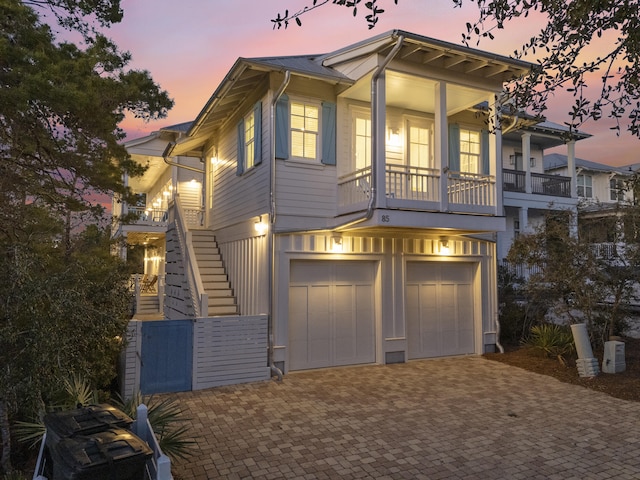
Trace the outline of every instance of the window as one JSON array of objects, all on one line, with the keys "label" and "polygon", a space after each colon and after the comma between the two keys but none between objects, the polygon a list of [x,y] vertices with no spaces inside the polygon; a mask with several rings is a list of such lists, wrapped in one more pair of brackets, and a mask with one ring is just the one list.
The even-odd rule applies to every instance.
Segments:
[{"label": "window", "polygon": [[355,135],[354,144],[355,148],[356,170],[360,170],[369,166],[371,166],[371,119],[363,113],[356,113],[354,120],[354,129]]},{"label": "window", "polygon": [[479,173],[480,171],[480,163],[481,145],[480,141],[481,137],[480,131],[478,131],[460,128],[460,172]]},{"label": "window", "polygon": [[251,169],[260,164],[262,160],[261,155],[261,102],[258,102],[249,113],[244,116],[237,126],[237,132],[238,136],[237,143],[237,175],[241,175],[246,171]]},{"label": "window", "polygon": [[284,93],[277,102],[276,106],[275,131],[275,155],[277,159],[289,160],[293,158],[305,160],[318,160],[325,165],[336,166],[336,103],[325,101],[318,103],[314,103],[298,100],[292,100]]},{"label": "window", "polygon": [[577,192],[578,196],[586,198],[593,198],[592,175],[579,174],[577,178]]},{"label": "window", "polygon": [[254,159],[255,161],[255,147],[256,149],[255,140],[255,114],[253,111],[245,117],[244,122],[244,159],[245,171],[255,166]]},{"label": "window", "polygon": [[423,126],[417,125],[413,122],[409,122],[408,127],[409,132],[408,145],[408,162],[410,166],[424,168],[433,168],[433,158],[431,152],[431,129]]},{"label": "window", "polygon": [[318,156],[319,113],[319,106],[303,103],[291,102],[290,118],[291,120],[291,153],[293,157],[309,160],[316,160]]},{"label": "window", "polygon": [[610,179],[610,199],[613,201],[624,201],[624,193],[625,187],[623,179]]}]

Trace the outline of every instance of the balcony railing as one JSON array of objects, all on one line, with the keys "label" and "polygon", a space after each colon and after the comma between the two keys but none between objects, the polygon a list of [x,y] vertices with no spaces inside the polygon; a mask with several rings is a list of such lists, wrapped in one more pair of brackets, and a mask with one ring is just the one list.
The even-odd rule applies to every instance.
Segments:
[{"label": "balcony railing", "polygon": [[144,207],[136,207],[128,206],[128,212],[132,214],[136,214],[138,219],[135,223],[139,225],[166,225],[168,221],[168,211],[164,209],[149,209],[149,210]]},{"label": "balcony railing", "polygon": [[[531,173],[531,193],[541,195],[554,196],[571,198],[571,178],[563,176],[537,173]],[[509,192],[517,192],[526,193],[526,172],[522,171],[503,169],[503,190]]]},{"label": "balcony railing", "polygon": [[[398,165],[387,165],[385,178],[387,206],[394,208],[422,209],[426,211],[439,210],[466,213],[493,214],[496,203],[495,177],[489,175],[447,171],[447,197],[443,198],[441,183],[441,175],[438,169]],[[338,185],[338,207],[342,212],[366,206],[371,194],[371,167],[366,167],[339,178]]]}]

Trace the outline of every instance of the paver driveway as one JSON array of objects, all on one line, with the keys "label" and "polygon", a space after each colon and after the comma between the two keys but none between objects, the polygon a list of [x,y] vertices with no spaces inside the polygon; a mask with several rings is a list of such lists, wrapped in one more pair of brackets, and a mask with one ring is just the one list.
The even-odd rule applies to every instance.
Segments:
[{"label": "paver driveway", "polygon": [[464,357],[410,362],[406,364],[339,368],[288,374],[282,383],[271,381],[173,395],[191,416],[190,427],[199,449],[190,460],[177,462],[173,470],[178,479],[248,478],[359,479],[640,479],[640,403],[624,401],[479,357]]}]

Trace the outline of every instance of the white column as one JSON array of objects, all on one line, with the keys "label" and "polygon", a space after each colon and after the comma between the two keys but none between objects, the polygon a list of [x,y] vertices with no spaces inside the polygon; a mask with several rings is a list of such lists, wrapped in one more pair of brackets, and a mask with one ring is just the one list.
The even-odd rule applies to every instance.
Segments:
[{"label": "white column", "polygon": [[524,133],[522,136],[522,148],[523,164],[525,167],[525,192],[531,195],[532,191],[531,170],[530,164],[531,150],[530,139],[531,141],[531,133]]},{"label": "white column", "polygon": [[440,210],[444,212],[448,211],[448,154],[448,135],[446,87],[446,82],[438,82],[435,86],[435,137],[434,141],[435,151],[435,164],[440,172]]},{"label": "white column", "polygon": [[519,220],[520,224],[520,232],[523,233],[527,233],[530,231],[528,221],[528,208],[526,207],[520,207],[518,213]]},{"label": "white column", "polygon": [[376,85],[376,98],[374,104],[372,104],[372,129],[375,129],[376,136],[373,155],[372,168],[375,168],[377,174],[375,187],[377,191],[375,208],[382,208],[386,207],[386,75],[383,71],[378,78]]},{"label": "white column", "polygon": [[[500,128],[494,128],[495,134],[489,135],[490,143],[490,173],[495,175],[495,196],[496,210],[495,215],[501,216],[504,215],[503,206],[503,179],[502,170],[503,166],[502,161],[502,134]],[[500,125],[500,107],[495,98],[489,100],[489,106],[493,104],[497,106],[492,109],[494,123],[492,125],[496,126]]]},{"label": "white column", "polygon": [[567,143],[567,166],[569,175],[571,178],[571,183],[570,188],[571,194],[571,198],[577,198],[577,172],[575,162],[575,140],[572,140]]}]

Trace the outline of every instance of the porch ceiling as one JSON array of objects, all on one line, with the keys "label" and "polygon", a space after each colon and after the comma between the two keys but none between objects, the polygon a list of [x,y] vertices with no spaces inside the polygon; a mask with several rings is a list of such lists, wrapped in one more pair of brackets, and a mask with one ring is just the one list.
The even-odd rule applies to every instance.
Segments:
[{"label": "porch ceiling", "polygon": [[150,232],[128,231],[126,237],[126,243],[129,245],[153,245],[158,246],[164,242],[165,238],[165,234],[156,232]]},{"label": "porch ceiling", "polygon": [[139,177],[128,177],[128,186],[135,192],[148,192],[156,181],[161,176],[165,169],[169,167],[164,161],[162,157],[156,156],[131,154],[131,158],[139,164],[147,167],[145,174]]},{"label": "porch ceiling", "polygon": [[[395,71],[388,71],[386,75],[386,95],[387,105],[404,109],[427,112],[435,112],[435,96],[436,81],[422,78]],[[447,84],[446,90],[447,100],[447,115],[451,115],[475,106],[488,100],[489,92],[453,84]],[[344,97],[364,102],[370,102],[371,88],[371,73],[364,80],[359,82],[344,93]]]}]

